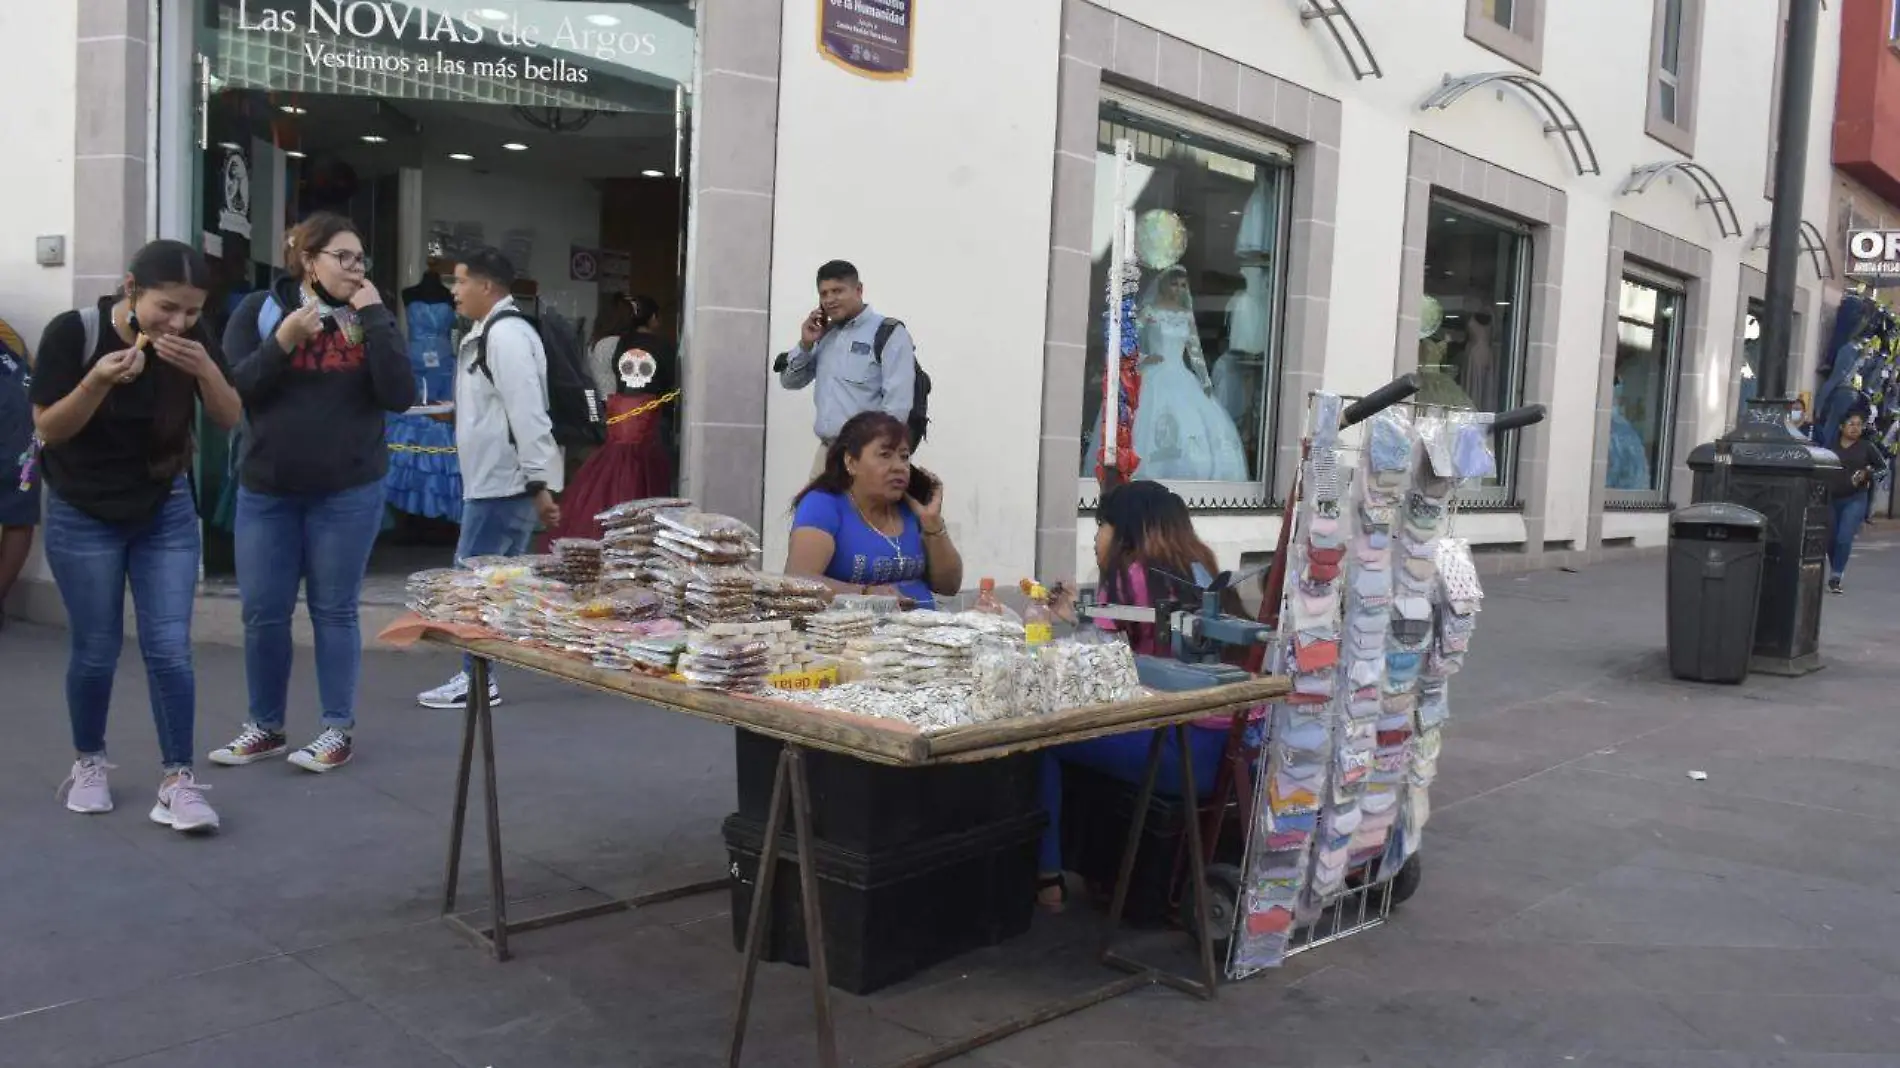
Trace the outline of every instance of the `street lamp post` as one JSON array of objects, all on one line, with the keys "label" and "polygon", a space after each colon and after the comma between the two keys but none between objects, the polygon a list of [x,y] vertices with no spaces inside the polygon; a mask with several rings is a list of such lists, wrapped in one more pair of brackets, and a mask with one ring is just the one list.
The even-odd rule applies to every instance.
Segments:
[{"label": "street lamp post", "polygon": [[1787,395],[1790,359],[1793,338],[1792,323],[1800,248],[1800,231],[1811,120],[1815,58],[1821,0],[1790,0],[1777,128],[1776,161],[1765,298],[1766,308],[1758,373],[1761,397],[1778,399]]},{"label": "street lamp post", "polygon": [[1789,371],[1816,49],[1821,0],[1790,0],[1777,128],[1775,182],[1760,362],[1756,370],[1760,388],[1733,431],[1692,451],[1688,464],[1694,472],[1693,500],[1735,503],[1762,513],[1767,542],[1751,660],[1751,670],[1780,675],[1801,675],[1821,667],[1818,646],[1827,536],[1831,519],[1827,491],[1820,479],[1826,471],[1838,468],[1838,459],[1828,450],[1815,447],[1790,427]]}]

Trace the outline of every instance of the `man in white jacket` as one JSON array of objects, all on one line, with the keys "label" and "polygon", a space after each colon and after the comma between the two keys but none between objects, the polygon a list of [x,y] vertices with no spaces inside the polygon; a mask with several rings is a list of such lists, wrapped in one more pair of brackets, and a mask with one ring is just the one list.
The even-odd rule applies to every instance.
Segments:
[{"label": "man in white jacket", "polygon": [[[510,292],[517,275],[512,265],[500,251],[485,247],[467,254],[455,269],[453,292],[457,310],[475,324],[458,348],[455,382],[456,441],[464,500],[456,562],[480,556],[518,556],[527,552],[538,524],[550,529],[559,524],[560,512],[553,495],[562,488],[564,465],[548,413],[547,357],[535,325],[518,310]],[[463,708],[469,695],[469,666],[465,659],[464,670],[444,685],[419,695],[418,701],[428,708]],[[501,699],[492,675],[488,686],[491,705]]]}]

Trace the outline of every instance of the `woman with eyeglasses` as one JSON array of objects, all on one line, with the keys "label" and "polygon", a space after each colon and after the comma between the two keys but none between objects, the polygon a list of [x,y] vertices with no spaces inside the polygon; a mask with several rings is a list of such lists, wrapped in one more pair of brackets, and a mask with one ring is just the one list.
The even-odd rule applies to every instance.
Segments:
[{"label": "woman with eyeglasses", "polygon": [[226,327],[225,346],[244,405],[234,540],[244,623],[249,705],[247,721],[235,740],[209,755],[212,762],[236,767],[286,753],[285,713],[292,662],[291,624],[301,585],[313,631],[321,717],[321,733],[288,758],[294,766],[328,773],[350,761],[361,653],[358,602],[370,554],[384,520],[386,466],[385,413],[404,411],[415,403],[415,381],[395,318],[366,274],[369,262],[355,224],[338,214],[313,214],[289,234],[286,244],[287,277],[241,303]]}]

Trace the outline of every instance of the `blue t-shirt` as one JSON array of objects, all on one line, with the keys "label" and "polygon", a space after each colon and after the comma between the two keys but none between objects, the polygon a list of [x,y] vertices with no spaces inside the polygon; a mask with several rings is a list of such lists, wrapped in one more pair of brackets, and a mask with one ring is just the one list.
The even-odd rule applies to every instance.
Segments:
[{"label": "blue t-shirt", "polygon": [[866,523],[847,496],[816,490],[805,497],[796,508],[792,527],[816,529],[833,537],[834,551],[824,576],[832,580],[858,586],[893,586],[921,607],[934,606],[934,599],[926,579],[926,562],[921,524],[909,507],[900,508],[903,524],[902,534],[891,539]]}]

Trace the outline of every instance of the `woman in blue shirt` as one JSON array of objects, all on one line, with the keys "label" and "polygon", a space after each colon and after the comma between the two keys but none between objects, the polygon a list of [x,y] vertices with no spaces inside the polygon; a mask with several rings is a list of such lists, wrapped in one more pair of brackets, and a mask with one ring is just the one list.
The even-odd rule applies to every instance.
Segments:
[{"label": "woman in blue shirt", "polygon": [[922,607],[934,606],[934,595],[953,595],[961,591],[963,564],[942,520],[942,489],[937,479],[910,463],[909,429],[903,422],[884,412],[865,412],[847,421],[829,450],[822,473],[798,494],[785,573],[821,578],[840,593],[898,595]]}]

